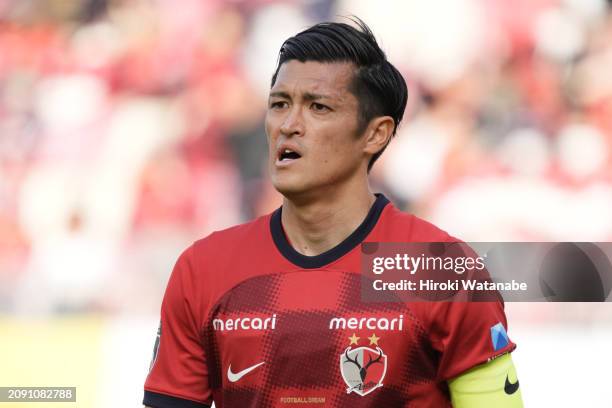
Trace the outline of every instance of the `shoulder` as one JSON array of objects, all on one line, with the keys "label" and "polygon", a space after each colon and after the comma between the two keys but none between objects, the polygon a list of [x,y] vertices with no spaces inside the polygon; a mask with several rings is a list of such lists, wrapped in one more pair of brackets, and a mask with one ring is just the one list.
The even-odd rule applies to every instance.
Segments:
[{"label": "shoulder", "polygon": [[382,234],[402,241],[411,242],[455,242],[460,241],[444,230],[430,222],[413,214],[406,212],[400,210],[391,203],[389,203],[384,210],[381,218],[380,227]]},{"label": "shoulder", "polygon": [[208,305],[226,291],[241,281],[257,274],[261,257],[269,254],[269,221],[270,215],[266,215],[249,222],[213,232],[207,236],[196,241],[184,251],[179,258],[177,272],[181,279],[193,294],[192,298],[201,299],[203,305]]},{"label": "shoulder", "polygon": [[196,256],[201,255],[212,256],[221,252],[225,253],[239,247],[242,251],[260,241],[269,234],[269,226],[271,214],[267,214],[245,223],[229,227],[225,229],[212,232],[211,234],[194,242],[192,246],[192,250]]},{"label": "shoulder", "polygon": [[204,282],[213,279],[220,285],[218,289],[222,290],[228,285],[232,285],[239,281],[256,275],[270,263],[277,259],[270,231],[270,219],[273,214],[267,214],[251,221],[214,232],[207,236],[194,242],[191,247],[191,254],[192,264],[196,272]]}]

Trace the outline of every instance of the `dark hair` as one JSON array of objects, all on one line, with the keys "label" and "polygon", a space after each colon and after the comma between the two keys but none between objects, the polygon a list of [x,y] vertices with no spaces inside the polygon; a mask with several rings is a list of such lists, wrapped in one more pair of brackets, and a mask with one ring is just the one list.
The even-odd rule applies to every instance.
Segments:
[{"label": "dark hair", "polygon": [[[399,72],[387,59],[385,54],[378,44],[370,28],[361,20],[355,17],[351,19],[358,27],[354,27],[345,23],[327,22],[319,23],[286,40],[281,47],[277,66],[270,85],[275,84],[280,66],[289,60],[325,62],[351,62],[357,67],[349,91],[355,95],[359,103],[358,122],[358,133],[361,134],[372,119],[379,116],[391,116],[394,121],[393,137],[403,116],[407,101],[408,92],[405,80]],[[368,165],[368,172],[386,148],[373,155]]]}]

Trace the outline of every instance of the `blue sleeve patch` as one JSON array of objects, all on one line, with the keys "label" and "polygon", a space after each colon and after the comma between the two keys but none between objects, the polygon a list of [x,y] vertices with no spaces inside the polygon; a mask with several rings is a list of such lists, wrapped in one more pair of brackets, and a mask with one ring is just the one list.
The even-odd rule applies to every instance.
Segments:
[{"label": "blue sleeve patch", "polygon": [[501,322],[491,327],[490,332],[491,330],[491,338],[494,350],[495,351],[501,350],[509,344],[509,339],[505,329]]}]

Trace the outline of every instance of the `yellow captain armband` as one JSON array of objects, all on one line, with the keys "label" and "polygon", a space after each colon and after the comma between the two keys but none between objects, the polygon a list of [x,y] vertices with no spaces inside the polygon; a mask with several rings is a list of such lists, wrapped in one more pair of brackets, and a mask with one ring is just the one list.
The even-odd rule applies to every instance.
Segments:
[{"label": "yellow captain armband", "polygon": [[487,363],[475,367],[461,374],[448,382],[450,390],[453,408],[522,408],[523,404],[519,382],[510,354],[506,354]]}]

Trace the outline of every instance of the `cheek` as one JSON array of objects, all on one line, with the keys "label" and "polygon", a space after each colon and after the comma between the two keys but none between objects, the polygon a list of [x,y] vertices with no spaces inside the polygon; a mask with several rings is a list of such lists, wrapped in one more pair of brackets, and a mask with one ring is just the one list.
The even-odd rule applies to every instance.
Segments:
[{"label": "cheek", "polygon": [[336,133],[317,145],[317,158],[318,164],[327,168],[336,168],[354,167],[355,163],[359,162],[358,141],[353,139],[351,135]]},{"label": "cheek", "polygon": [[266,139],[270,148],[274,145],[274,140],[276,140],[278,133],[276,130],[277,128],[274,124],[273,120],[266,115],[264,126],[266,137]]}]

